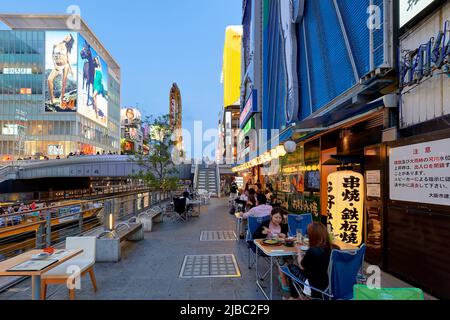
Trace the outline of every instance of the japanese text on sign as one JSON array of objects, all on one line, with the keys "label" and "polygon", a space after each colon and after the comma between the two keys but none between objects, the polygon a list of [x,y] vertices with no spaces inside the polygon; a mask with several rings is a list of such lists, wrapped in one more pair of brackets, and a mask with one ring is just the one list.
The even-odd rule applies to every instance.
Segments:
[{"label": "japanese text on sign", "polygon": [[390,200],[414,202],[441,205],[450,205],[450,139],[446,139],[391,149],[390,156]]}]

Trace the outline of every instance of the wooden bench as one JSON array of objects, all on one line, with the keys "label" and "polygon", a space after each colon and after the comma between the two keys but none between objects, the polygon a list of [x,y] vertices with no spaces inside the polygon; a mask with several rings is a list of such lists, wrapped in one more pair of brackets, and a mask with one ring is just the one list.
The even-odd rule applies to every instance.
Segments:
[{"label": "wooden bench", "polygon": [[121,242],[128,241],[139,241],[144,239],[144,229],[142,223],[119,223],[115,228],[114,232],[104,232],[97,237],[96,246],[96,262],[119,262],[121,259]]}]

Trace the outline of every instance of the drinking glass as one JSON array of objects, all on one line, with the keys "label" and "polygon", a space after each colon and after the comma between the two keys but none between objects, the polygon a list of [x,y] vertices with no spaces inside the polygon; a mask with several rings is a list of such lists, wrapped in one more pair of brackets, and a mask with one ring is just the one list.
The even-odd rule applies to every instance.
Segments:
[{"label": "drinking glass", "polygon": [[306,234],[303,238],[303,241],[304,245],[309,246],[309,238]]},{"label": "drinking glass", "polygon": [[296,232],[296,240],[298,244],[301,244],[303,240],[302,232],[301,229],[297,229]]}]

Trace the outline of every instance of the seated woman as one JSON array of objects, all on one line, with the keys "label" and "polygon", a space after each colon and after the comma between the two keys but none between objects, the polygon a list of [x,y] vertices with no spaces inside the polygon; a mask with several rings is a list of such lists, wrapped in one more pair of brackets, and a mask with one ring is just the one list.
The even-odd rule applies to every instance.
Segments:
[{"label": "seated woman", "polygon": [[288,236],[288,226],[286,222],[286,215],[284,211],[280,208],[276,208],[271,211],[271,219],[268,221],[262,224],[260,228],[253,234],[253,239],[279,238],[284,239]]},{"label": "seated woman", "polygon": [[[314,222],[308,226],[308,234],[310,247],[305,254],[298,254],[298,265],[292,263],[288,265],[290,271],[296,276],[304,282],[308,280],[309,285],[322,291],[328,287],[328,268],[332,247],[327,229],[322,223]],[[290,300],[295,300],[299,298],[298,293],[291,281],[290,286],[291,290],[290,291],[291,295]],[[314,290],[311,290],[311,294],[312,298],[322,299],[322,294]]]}]

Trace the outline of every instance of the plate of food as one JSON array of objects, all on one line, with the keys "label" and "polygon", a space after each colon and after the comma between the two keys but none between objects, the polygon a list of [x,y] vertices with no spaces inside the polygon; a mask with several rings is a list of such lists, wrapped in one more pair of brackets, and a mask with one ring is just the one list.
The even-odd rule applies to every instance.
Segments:
[{"label": "plate of food", "polygon": [[301,246],[300,247],[301,252],[302,251],[306,251],[309,250],[309,246],[303,245]]},{"label": "plate of food", "polygon": [[278,246],[282,244],[279,240],[275,239],[267,239],[263,241],[264,246],[265,245],[272,246]]},{"label": "plate of food", "polygon": [[293,238],[287,238],[286,240],[285,238],[284,244],[285,242],[285,246],[290,247],[294,247],[295,245],[296,238],[295,240],[295,238],[291,239]]}]

